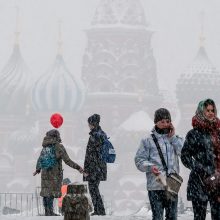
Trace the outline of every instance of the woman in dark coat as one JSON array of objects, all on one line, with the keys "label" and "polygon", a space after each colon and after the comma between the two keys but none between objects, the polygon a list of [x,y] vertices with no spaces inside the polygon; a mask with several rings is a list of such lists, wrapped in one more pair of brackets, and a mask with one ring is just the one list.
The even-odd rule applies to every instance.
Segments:
[{"label": "woman in dark coat", "polygon": [[192,203],[194,214],[194,220],[205,220],[206,216],[207,203],[210,202],[212,220],[220,220],[220,194],[211,195],[208,193],[206,185],[204,184],[204,180],[211,175],[215,173],[218,175],[220,171],[220,121],[217,117],[217,112],[216,107],[214,101],[210,99],[205,100],[200,102],[197,109],[196,114],[192,119],[192,123],[193,129],[188,132],[181,154],[181,158],[182,162],[185,166],[191,170],[188,182],[187,193],[187,199],[193,202]]},{"label": "woman in dark coat", "polygon": [[88,118],[88,123],[90,130],[90,135],[89,140],[87,146],[84,164],[84,171],[87,175],[86,177],[85,174],[83,180],[88,182],[89,191],[92,199],[92,201],[94,208],[94,213],[91,214],[94,215],[105,215],[105,210],[101,196],[99,191],[99,187],[100,181],[106,181],[107,177],[107,167],[106,163],[102,160],[101,155],[101,148],[103,141],[107,137],[104,131],[103,132],[101,128],[99,125],[100,120],[100,116],[98,114],[94,114]]},{"label": "woman in dark coat", "polygon": [[[61,197],[61,189],[63,177],[63,173],[62,162],[63,160],[66,164],[74,169],[77,169],[81,174],[84,170],[76,163],[71,160],[68,155],[64,147],[61,143],[61,140],[59,131],[55,129],[52,129],[46,133],[46,135],[43,140],[42,144],[43,148],[55,146],[55,154],[57,162],[53,167],[49,169],[45,169],[41,168],[40,159],[42,155],[38,158],[37,164],[36,166],[36,170],[33,175],[35,175],[41,172],[41,190],[40,194],[43,198],[43,203],[45,210],[45,215],[47,216],[51,216],[56,215],[53,211],[53,202],[54,198],[58,198]],[[43,149],[40,153],[42,154]]]}]

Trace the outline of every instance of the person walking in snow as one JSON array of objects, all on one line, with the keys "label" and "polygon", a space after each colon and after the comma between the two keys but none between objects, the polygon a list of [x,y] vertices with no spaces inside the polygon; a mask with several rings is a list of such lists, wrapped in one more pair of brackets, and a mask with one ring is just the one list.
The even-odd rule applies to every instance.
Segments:
[{"label": "person walking in snow", "polygon": [[63,201],[62,208],[62,212],[64,215],[64,220],[88,220],[90,219],[89,212],[90,212],[92,208],[89,200],[86,195],[87,191],[86,185],[80,184],[69,184],[67,188],[67,194],[64,196]]},{"label": "person walking in snow", "polygon": [[[199,102],[195,115],[192,119],[192,124],[193,128],[187,134],[181,154],[181,158],[183,165],[191,170],[189,177],[187,191],[187,199],[192,201],[193,210],[194,214],[194,220],[205,220],[206,216],[207,208],[207,203],[210,202],[211,212],[211,216],[212,220],[220,220],[220,121],[217,115],[217,110],[214,101],[210,99],[207,99]],[[206,180],[209,180],[209,176],[211,181],[213,180],[213,186],[211,185],[213,192],[209,191],[209,184],[206,183]],[[216,183],[219,185],[214,185]]]},{"label": "person walking in snow", "polygon": [[83,180],[88,182],[89,191],[91,196],[93,205],[94,207],[94,212],[90,215],[105,215],[105,210],[101,195],[100,196],[99,187],[100,181],[106,181],[107,177],[107,167],[106,162],[103,161],[101,157],[101,147],[104,140],[107,137],[105,133],[101,128],[99,124],[100,122],[100,115],[96,114],[94,114],[88,118],[88,125],[90,129],[90,131],[89,135],[90,135],[87,146],[84,164],[84,172],[88,175],[84,175]]},{"label": "person walking in snow", "polygon": [[35,175],[41,172],[41,190],[40,194],[43,198],[43,205],[45,209],[45,216],[52,216],[56,215],[53,210],[53,202],[54,198],[58,198],[61,197],[61,188],[63,177],[62,161],[64,161],[66,164],[74,169],[76,169],[81,173],[83,173],[83,169],[76,163],[71,160],[68,155],[65,148],[61,143],[60,132],[54,128],[46,133],[46,135],[43,140],[42,144],[43,148],[37,162],[36,171],[32,174]]},{"label": "person walking in snow", "polygon": [[[177,211],[178,195],[174,195],[172,199],[168,198],[166,188],[164,183],[163,185],[163,181],[158,181],[158,176],[164,176],[164,180],[167,174],[174,173],[179,173],[179,164],[178,157],[180,154],[183,144],[183,139],[175,134],[175,129],[172,124],[170,112],[166,108],[161,108],[156,110],[154,116],[154,121],[155,125],[152,131],[151,135],[141,140],[140,145],[135,157],[135,164],[139,170],[146,173],[147,181],[147,187],[149,199],[151,205],[152,213],[152,220],[163,220],[163,214],[165,208],[166,216],[166,220],[177,220]],[[155,138],[160,147],[167,167],[167,173],[161,160],[156,144],[155,140],[152,138]]]}]

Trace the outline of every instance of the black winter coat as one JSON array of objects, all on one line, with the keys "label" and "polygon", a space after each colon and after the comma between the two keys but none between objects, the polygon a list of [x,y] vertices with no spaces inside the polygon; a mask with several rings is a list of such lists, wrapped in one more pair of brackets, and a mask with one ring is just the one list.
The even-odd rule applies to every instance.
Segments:
[{"label": "black winter coat", "polygon": [[90,135],[87,146],[84,164],[84,171],[89,174],[88,175],[87,177],[83,177],[84,182],[85,181],[106,181],[107,177],[107,165],[101,158],[101,147],[105,137],[106,139],[107,137],[104,131],[103,132],[100,126],[96,128],[92,130],[91,129]]},{"label": "black winter coat", "polygon": [[214,156],[213,149],[213,145],[211,139],[211,135],[207,132],[197,128],[193,128],[195,129],[190,130],[187,135],[181,153],[181,158],[182,162],[185,166],[191,170],[188,182],[187,191],[187,199],[190,200],[194,199],[199,200],[206,201],[208,200],[208,196],[203,183],[203,179],[209,176],[215,172]]}]

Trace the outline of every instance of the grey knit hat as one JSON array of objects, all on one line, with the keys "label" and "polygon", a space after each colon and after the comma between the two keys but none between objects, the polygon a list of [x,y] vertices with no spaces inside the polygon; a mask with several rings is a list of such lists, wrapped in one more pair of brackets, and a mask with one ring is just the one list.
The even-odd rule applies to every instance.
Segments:
[{"label": "grey knit hat", "polygon": [[163,108],[159,108],[161,109],[156,110],[154,116],[154,123],[156,124],[157,122],[162,120],[163,119],[167,119],[171,121],[171,117],[170,113],[167,109]]}]

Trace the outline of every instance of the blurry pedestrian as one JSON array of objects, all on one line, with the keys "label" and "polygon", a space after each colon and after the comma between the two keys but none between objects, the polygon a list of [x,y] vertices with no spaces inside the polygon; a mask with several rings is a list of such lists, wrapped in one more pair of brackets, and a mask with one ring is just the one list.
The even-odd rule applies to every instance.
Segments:
[{"label": "blurry pedestrian", "polygon": [[58,198],[58,201],[59,213],[61,213],[62,204],[63,198],[67,193],[67,188],[68,184],[72,183],[71,182],[69,178],[65,178],[64,180],[63,178],[61,190],[61,194],[62,194],[60,198]]},{"label": "blurry pedestrian", "polygon": [[105,210],[101,195],[100,196],[99,187],[100,181],[106,181],[107,177],[107,167],[106,162],[103,161],[101,157],[101,147],[104,140],[107,137],[105,133],[101,128],[99,124],[100,122],[100,115],[96,114],[94,114],[88,118],[88,125],[90,129],[90,131],[89,135],[90,135],[87,146],[84,164],[84,172],[89,175],[83,177],[84,181],[88,181],[88,184],[89,190],[94,208],[94,213],[90,214],[93,215],[106,215]]},{"label": "blurry pedestrian", "polygon": [[62,208],[62,212],[64,215],[64,220],[88,220],[90,219],[89,212],[92,210],[89,200],[86,195],[87,191],[86,185],[82,184],[69,184],[67,188],[67,194],[64,196]]},{"label": "blurry pedestrian", "polygon": [[60,132],[54,128],[46,133],[46,135],[43,140],[42,144],[43,148],[37,162],[36,171],[32,174],[35,175],[41,172],[41,190],[40,194],[43,198],[43,203],[45,210],[45,216],[52,216],[56,215],[53,209],[53,202],[54,198],[58,198],[61,197],[61,191],[60,191],[62,183],[63,177],[62,161],[64,161],[66,164],[74,169],[76,169],[81,173],[83,173],[83,169],[77,164],[70,159],[64,147],[61,143]]}]

